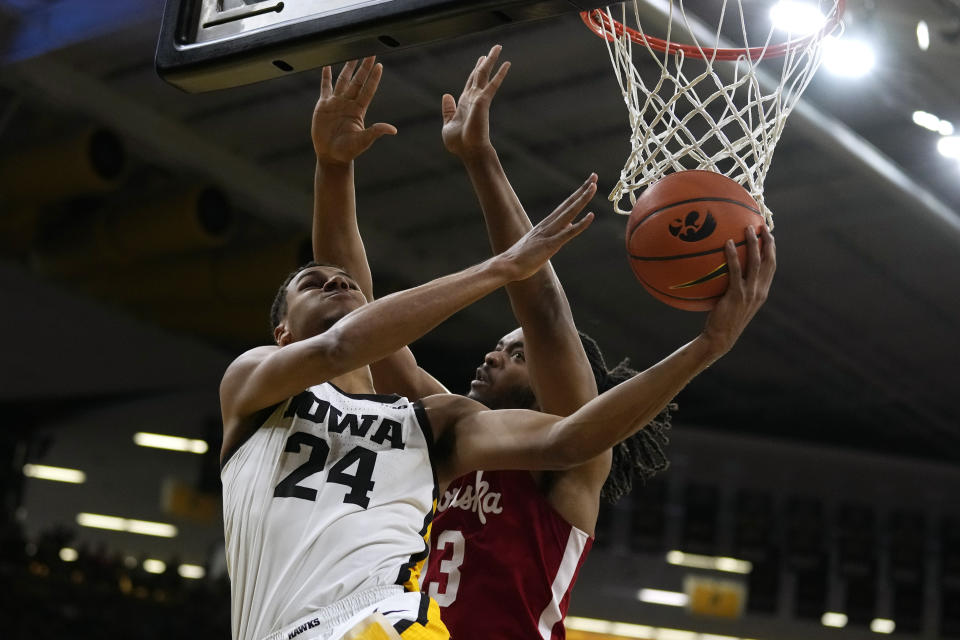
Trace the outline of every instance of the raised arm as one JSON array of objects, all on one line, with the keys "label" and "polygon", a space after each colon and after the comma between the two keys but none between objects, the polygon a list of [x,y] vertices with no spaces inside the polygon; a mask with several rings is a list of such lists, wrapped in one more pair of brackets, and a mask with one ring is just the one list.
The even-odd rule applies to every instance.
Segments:
[{"label": "raised arm", "polygon": [[747,229],[746,236],[749,256],[747,270],[741,271],[732,241],[728,241],[725,251],[730,267],[730,287],[707,319],[704,329],[696,338],[657,364],[589,402],[569,416],[563,418],[542,413],[520,410],[490,411],[468,399],[429,398],[424,403],[440,449],[448,453],[437,471],[444,482],[475,469],[566,469],[583,463],[630,436],[649,422],[698,374],[731,349],[746,326],[766,299],[776,266],[773,236],[764,228],[762,258],[753,229]]},{"label": "raised arm", "polygon": [[[278,329],[280,347],[260,347],[244,354],[228,367],[221,385],[221,404],[226,428],[311,386],[326,381],[382,359],[425,334],[451,315],[512,280],[529,277],[564,244],[585,230],[594,217],[589,212],[578,221],[573,220],[595,193],[595,186],[588,180],[562,204],[507,251],[476,266],[356,308],[324,332],[292,342]],[[349,284],[343,276],[333,275],[317,290],[295,290],[298,296],[325,296],[331,287]]]},{"label": "raised arm", "polygon": [[[514,313],[524,332],[524,348],[532,386],[542,410],[559,415],[569,415],[597,394],[596,383],[581,343],[566,296],[550,262],[529,279],[508,284],[507,290]],[[463,162],[481,204],[492,249],[496,253],[504,251],[533,226],[504,171],[489,136],[489,113],[492,100],[507,74],[511,63],[505,61],[494,74],[501,48],[498,44],[479,60],[468,78],[459,100],[448,94],[442,97],[443,139],[446,148]]]},{"label": "raised arm", "polygon": [[[366,150],[382,135],[396,135],[396,127],[381,122],[365,128],[364,117],[378,87],[382,72],[382,66],[369,57],[360,62],[352,61],[345,64],[334,85],[330,66],[322,69],[321,93],[313,112],[311,135],[317,159],[314,184],[314,208],[312,238],[314,261],[341,266],[354,277],[368,301],[374,300],[372,276],[357,219],[354,180],[354,159]],[[404,344],[397,351],[371,366],[375,387],[382,392],[395,392],[415,399],[427,395],[445,392],[445,388],[418,365],[412,353]]]},{"label": "raised arm", "polygon": [[354,181],[354,160],[383,135],[396,135],[396,128],[386,123],[378,123],[365,128],[364,119],[382,75],[382,64],[375,64],[373,57],[346,63],[334,86],[330,66],[322,69],[321,92],[312,116],[311,136],[316,156],[313,227],[312,232],[314,260],[341,266],[354,277],[366,298],[372,300],[372,278],[357,220]]}]

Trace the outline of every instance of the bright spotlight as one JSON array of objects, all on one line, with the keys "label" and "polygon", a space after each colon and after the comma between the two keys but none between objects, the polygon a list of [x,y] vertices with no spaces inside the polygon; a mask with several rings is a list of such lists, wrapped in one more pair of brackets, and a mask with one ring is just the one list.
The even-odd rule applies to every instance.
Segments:
[{"label": "bright spotlight", "polygon": [[937,148],[939,153],[947,158],[956,159],[960,159],[960,136],[947,136],[942,138],[938,141]]},{"label": "bright spotlight", "polygon": [[85,482],[86,477],[84,472],[79,470],[52,466],[32,464],[27,463],[23,467],[23,474],[28,477],[47,480],[79,484]]},{"label": "bright spotlight", "polygon": [[142,566],[145,571],[154,574],[163,574],[166,570],[166,563],[157,559],[147,559],[143,561]]},{"label": "bright spotlight", "polygon": [[836,75],[853,78],[864,76],[872,70],[875,64],[875,54],[872,47],[863,41],[831,38],[825,39],[823,51],[823,66]]},{"label": "bright spotlight", "polygon": [[928,25],[925,20],[921,20],[917,23],[916,34],[918,46],[922,51],[928,51],[930,44],[930,34]]},{"label": "bright spotlight", "polygon": [[202,579],[205,575],[205,568],[199,565],[187,564],[181,564],[178,568],[178,573],[181,577],[189,579]]},{"label": "bright spotlight", "polygon": [[772,24],[778,29],[789,32],[790,34],[803,36],[815,33],[824,26],[826,19],[815,4],[793,0],[782,0],[770,9],[770,17]]},{"label": "bright spotlight", "polygon": [[887,634],[893,633],[896,627],[895,621],[888,619],[876,618],[871,621],[870,628],[874,633]]},{"label": "bright spotlight", "polygon": [[831,612],[827,612],[822,615],[821,622],[823,626],[838,628],[842,628],[845,627],[848,621],[848,617],[843,613]]},{"label": "bright spotlight", "polygon": [[60,549],[59,554],[60,559],[65,562],[73,562],[77,560],[79,556],[78,552],[74,548],[65,547]]}]

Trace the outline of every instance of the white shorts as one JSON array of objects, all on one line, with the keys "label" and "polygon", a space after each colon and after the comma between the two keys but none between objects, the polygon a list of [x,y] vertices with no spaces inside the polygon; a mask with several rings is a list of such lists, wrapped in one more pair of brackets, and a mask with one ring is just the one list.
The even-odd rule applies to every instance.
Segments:
[{"label": "white shorts", "polygon": [[270,635],[266,640],[369,640],[393,639],[399,636],[404,640],[449,640],[449,632],[440,620],[439,606],[424,593],[405,592],[399,585],[373,589],[355,594],[314,612]]}]

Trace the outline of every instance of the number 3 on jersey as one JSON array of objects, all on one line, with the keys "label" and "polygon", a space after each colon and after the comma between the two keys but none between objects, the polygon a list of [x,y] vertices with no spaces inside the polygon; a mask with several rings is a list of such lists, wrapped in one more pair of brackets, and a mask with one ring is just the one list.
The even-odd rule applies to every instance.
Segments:
[{"label": "number 3 on jersey", "polygon": [[[316,500],[318,490],[297,484],[306,478],[324,470],[330,451],[329,444],[324,440],[308,432],[296,432],[288,438],[284,449],[284,453],[299,453],[304,445],[310,448],[309,458],[279,482],[274,491],[274,497],[293,497],[312,501]],[[376,458],[376,452],[357,445],[332,465],[327,475],[327,481],[347,486],[351,489],[343,498],[343,502],[354,504],[366,509],[369,503],[369,493],[373,488],[375,483],[372,479]],[[356,467],[354,474],[347,471],[354,463]]]},{"label": "number 3 on jersey", "polygon": [[447,576],[446,587],[443,593],[439,593],[439,585],[435,582],[430,582],[428,590],[429,595],[442,607],[448,607],[454,603],[457,597],[461,575],[460,568],[464,560],[465,538],[460,530],[445,530],[436,538],[436,553],[442,553],[447,546],[452,546],[452,553],[451,557],[440,562],[439,571]]}]

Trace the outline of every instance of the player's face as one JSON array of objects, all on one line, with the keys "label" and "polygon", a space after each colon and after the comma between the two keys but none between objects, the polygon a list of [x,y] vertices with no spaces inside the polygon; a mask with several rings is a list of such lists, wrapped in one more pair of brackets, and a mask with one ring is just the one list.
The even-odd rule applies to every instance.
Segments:
[{"label": "player's face", "polygon": [[287,288],[287,313],[283,322],[293,341],[304,339],[323,332],[347,314],[365,304],[366,300],[355,281],[347,273],[336,267],[318,266],[303,270],[291,281]]},{"label": "player's face", "polygon": [[502,338],[493,350],[486,355],[482,365],[476,370],[475,378],[471,383],[468,397],[478,401],[492,409],[506,409],[510,408],[537,409],[537,403],[531,387],[524,352],[523,334],[521,329],[517,329]]}]

